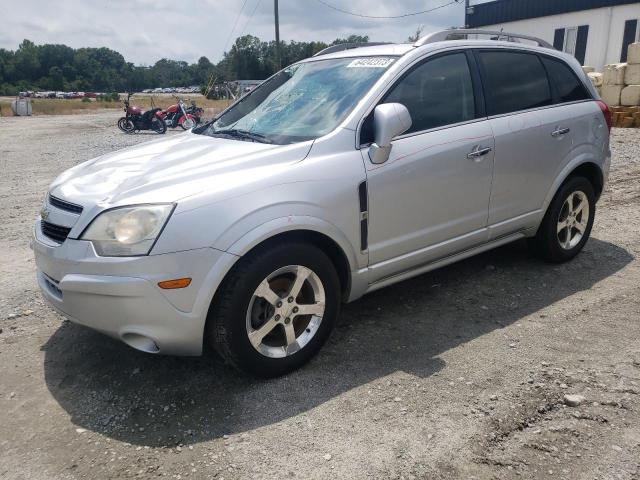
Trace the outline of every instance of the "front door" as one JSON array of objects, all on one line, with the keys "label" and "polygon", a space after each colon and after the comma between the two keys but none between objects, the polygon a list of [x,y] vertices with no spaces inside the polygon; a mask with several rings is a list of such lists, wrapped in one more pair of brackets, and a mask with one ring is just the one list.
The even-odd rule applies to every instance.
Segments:
[{"label": "front door", "polygon": [[377,165],[370,162],[366,148],[362,150],[367,170],[369,201],[369,239],[370,281],[375,281],[447,255],[469,248],[486,240],[486,228],[492,176],[494,139],[490,126],[478,109],[475,101],[472,77],[467,56],[464,52],[454,52],[430,58],[414,67],[398,81],[384,98],[382,103],[400,102],[407,107],[412,117],[412,126],[409,131],[393,141],[390,157],[385,163]]}]

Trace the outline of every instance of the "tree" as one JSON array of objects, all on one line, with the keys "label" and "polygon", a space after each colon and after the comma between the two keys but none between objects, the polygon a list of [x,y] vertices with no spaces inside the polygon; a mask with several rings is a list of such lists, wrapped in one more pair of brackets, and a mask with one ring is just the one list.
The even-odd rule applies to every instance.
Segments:
[{"label": "tree", "polygon": [[48,73],[48,89],[56,91],[60,91],[64,90],[64,78],[62,69],[57,66],[52,66]]},{"label": "tree", "polygon": [[335,40],[330,45],[334,45],[346,43],[368,43],[369,41],[369,36],[351,35],[345,39],[341,39],[339,38]]},{"label": "tree", "polygon": [[407,40],[408,42],[413,43],[420,39],[424,27],[423,25],[419,25],[416,29],[416,30],[414,34],[409,36]]},{"label": "tree", "polygon": [[15,72],[15,79],[21,79],[38,78],[40,66],[38,47],[32,42],[28,40],[23,40],[15,54],[14,58]]},{"label": "tree", "polygon": [[[138,91],[145,88],[199,85],[207,85],[212,77],[218,82],[242,79],[266,79],[276,72],[276,41],[265,42],[252,35],[245,35],[236,39],[230,50],[224,53],[222,60],[215,64],[203,55],[194,64],[165,58],[158,61],[151,67],[137,66],[127,62],[121,54],[108,48],[81,48],[75,49],[59,44],[37,45],[29,40],[24,40],[15,52],[0,48],[0,94],[13,95],[22,90],[111,91]],[[283,67],[313,55],[327,46],[324,42],[290,42],[281,42],[281,57]],[[368,43],[369,36],[351,35],[347,38],[334,40],[331,45],[343,43]]]}]

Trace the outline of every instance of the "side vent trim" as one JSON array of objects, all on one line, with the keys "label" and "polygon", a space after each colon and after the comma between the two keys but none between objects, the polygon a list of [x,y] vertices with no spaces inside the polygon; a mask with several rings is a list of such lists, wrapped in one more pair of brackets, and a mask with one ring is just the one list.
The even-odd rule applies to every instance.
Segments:
[{"label": "side vent trim", "polygon": [[360,211],[360,225],[361,247],[361,251],[364,252],[368,249],[368,196],[367,183],[368,182],[364,181],[359,184],[358,191]]}]

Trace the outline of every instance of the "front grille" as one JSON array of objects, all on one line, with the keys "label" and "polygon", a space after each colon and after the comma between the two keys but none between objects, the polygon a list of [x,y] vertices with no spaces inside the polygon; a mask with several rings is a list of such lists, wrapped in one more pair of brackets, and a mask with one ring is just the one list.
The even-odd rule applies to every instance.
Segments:
[{"label": "front grille", "polygon": [[83,207],[79,205],[71,203],[53,196],[50,194],[48,199],[50,204],[62,210],[77,214],[82,213]]},{"label": "front grille", "polygon": [[57,225],[41,220],[41,228],[43,235],[59,243],[63,243],[65,241],[71,230],[71,228]]}]

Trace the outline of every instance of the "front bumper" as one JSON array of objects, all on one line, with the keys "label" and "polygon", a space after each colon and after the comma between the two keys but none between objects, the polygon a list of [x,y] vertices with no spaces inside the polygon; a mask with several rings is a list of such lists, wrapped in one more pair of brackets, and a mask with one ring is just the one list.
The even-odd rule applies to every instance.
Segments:
[{"label": "front bumper", "polygon": [[[37,269],[37,279],[43,295],[55,309],[75,323],[81,324],[123,341],[136,349],[151,353],[179,355],[198,355],[202,353],[204,327],[210,302],[217,287],[237,257],[215,249],[207,248],[157,255],[134,257],[99,257],[89,241],[70,239],[59,245],[43,236],[38,223],[36,223],[32,242]],[[193,278],[191,284],[184,289],[166,290],[158,288],[158,282],[183,277]]]}]

